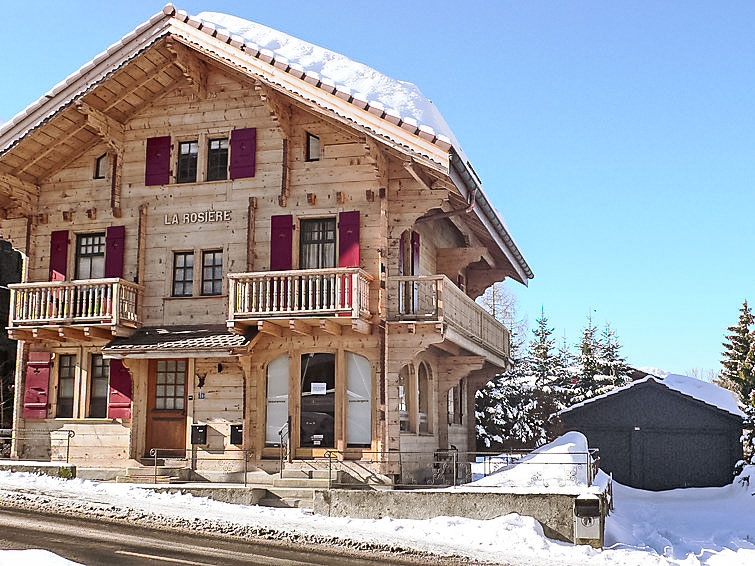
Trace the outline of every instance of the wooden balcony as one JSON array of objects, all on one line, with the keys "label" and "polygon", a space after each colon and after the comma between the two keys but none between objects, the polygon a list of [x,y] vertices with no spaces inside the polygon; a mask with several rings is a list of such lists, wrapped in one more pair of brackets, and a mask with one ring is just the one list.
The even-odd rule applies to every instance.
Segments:
[{"label": "wooden balcony", "polygon": [[370,283],[374,278],[359,268],[332,268],[327,269],[275,271],[229,274],[229,306],[228,327],[234,332],[243,332],[250,326],[256,326],[260,331],[280,336],[290,333],[301,334],[312,334],[317,329],[329,334],[341,334],[343,328],[349,326],[357,332],[370,333],[369,317]]},{"label": "wooden balcony", "polygon": [[10,284],[10,312],[8,329],[10,337],[21,340],[87,341],[93,339],[109,339],[115,336],[128,336],[141,325],[140,300],[143,290],[140,285],[117,278],[33,283]]},{"label": "wooden balcony", "polygon": [[438,325],[447,340],[475,354],[484,356],[500,367],[505,367],[510,353],[510,331],[499,321],[460,289],[445,275],[432,275],[428,276],[404,276],[390,277],[388,281],[389,302],[388,313],[388,321],[415,324],[425,323]]}]

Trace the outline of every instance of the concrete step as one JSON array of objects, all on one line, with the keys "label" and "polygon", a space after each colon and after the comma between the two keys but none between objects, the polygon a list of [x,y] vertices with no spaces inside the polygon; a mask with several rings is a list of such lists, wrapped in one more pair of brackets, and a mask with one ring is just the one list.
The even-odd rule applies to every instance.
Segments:
[{"label": "concrete step", "polygon": [[[157,468],[156,475],[161,476],[178,477],[186,473],[186,468],[182,466],[158,466]],[[149,475],[147,474],[155,475],[155,468],[152,466],[142,466],[140,467],[130,467],[126,469],[126,475]]]},{"label": "concrete step", "polygon": [[302,468],[284,468],[280,476],[281,479],[328,479],[331,475],[335,481],[343,475],[343,472],[339,470],[318,469]]},{"label": "concrete step", "polygon": [[329,481],[326,479],[302,478],[276,478],[273,482],[273,487],[305,488],[314,489],[327,489],[329,486]]},{"label": "concrete step", "polygon": [[116,483],[152,484],[156,483],[161,484],[183,483],[184,480],[175,477],[167,476],[157,476],[157,478],[153,475],[132,475],[116,476]]}]

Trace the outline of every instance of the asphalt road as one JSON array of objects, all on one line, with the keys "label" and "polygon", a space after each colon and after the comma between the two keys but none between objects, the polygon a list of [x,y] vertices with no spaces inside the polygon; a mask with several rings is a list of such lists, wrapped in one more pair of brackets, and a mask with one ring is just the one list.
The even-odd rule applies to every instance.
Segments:
[{"label": "asphalt road", "polygon": [[305,565],[372,566],[407,563],[403,561],[389,562],[383,557],[367,560],[350,558],[317,550],[299,550],[284,548],[279,545],[231,541],[199,533],[192,535],[98,522],[88,519],[81,519],[0,508],[0,548],[7,549],[42,548],[74,561],[90,566],[137,565],[163,565],[231,566],[246,565],[282,566]]}]

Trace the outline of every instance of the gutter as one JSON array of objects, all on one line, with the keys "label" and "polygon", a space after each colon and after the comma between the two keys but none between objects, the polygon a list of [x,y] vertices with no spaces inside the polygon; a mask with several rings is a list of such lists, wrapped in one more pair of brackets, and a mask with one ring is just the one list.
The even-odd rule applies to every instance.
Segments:
[{"label": "gutter", "polygon": [[527,286],[527,279],[534,279],[534,274],[499,216],[492,207],[487,197],[473,175],[454,150],[449,152],[450,170],[451,178],[470,203],[478,203],[476,210],[477,215],[488,227],[493,229],[500,242],[503,251],[520,274],[523,284]]}]

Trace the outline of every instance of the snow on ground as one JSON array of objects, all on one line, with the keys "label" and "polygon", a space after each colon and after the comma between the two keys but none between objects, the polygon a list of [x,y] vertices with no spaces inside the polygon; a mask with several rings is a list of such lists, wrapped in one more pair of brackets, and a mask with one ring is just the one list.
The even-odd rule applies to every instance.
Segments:
[{"label": "snow on ground", "polygon": [[[485,488],[506,488],[507,492],[514,488],[551,492],[567,490],[572,491],[576,488],[588,488],[589,463],[588,444],[586,437],[581,432],[571,431],[516,461],[470,483],[451,489],[458,490]],[[472,465],[473,478],[484,474],[490,464],[484,461]]]},{"label": "snow on ground", "polygon": [[721,488],[700,488],[654,493],[614,485],[616,509],[607,520],[606,549],[600,550],[557,542],[544,537],[541,526],[532,518],[513,514],[486,521],[452,517],[440,517],[428,520],[383,519],[377,520],[320,517],[297,509],[278,509],[228,504],[188,495],[160,493],[130,485],[61,479],[20,473],[0,472],[0,502],[13,499],[14,494],[54,502],[62,508],[74,509],[87,502],[118,517],[125,508],[152,516],[185,518],[191,520],[211,521],[271,529],[280,532],[338,538],[432,552],[445,555],[458,554],[485,561],[530,566],[545,565],[630,566],[742,566],[755,563],[755,467],[750,466],[743,475],[753,474],[752,487],[737,483]]},{"label": "snow on ground", "polygon": [[73,562],[66,559],[46,550],[34,549],[26,550],[0,550],[0,566],[26,566],[33,565],[56,566],[76,566],[80,563]]}]

